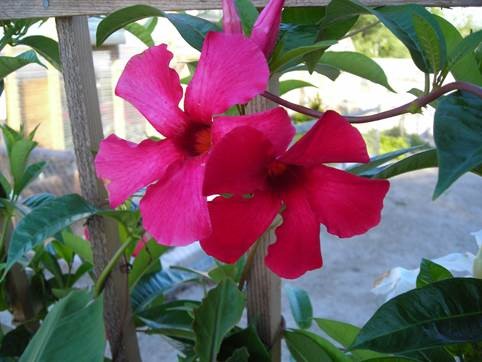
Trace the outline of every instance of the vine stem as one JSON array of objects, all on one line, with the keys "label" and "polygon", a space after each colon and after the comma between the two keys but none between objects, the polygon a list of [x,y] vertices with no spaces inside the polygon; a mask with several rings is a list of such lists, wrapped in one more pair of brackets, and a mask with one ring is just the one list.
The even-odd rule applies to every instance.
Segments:
[{"label": "vine stem", "polygon": [[[482,98],[482,88],[472,84],[464,82],[456,81],[445,85],[433,90],[429,93],[403,105],[390,110],[375,114],[366,116],[343,116],[351,123],[366,123],[380,120],[408,113],[412,113],[417,110],[417,109],[426,105],[445,94],[455,90],[461,90],[469,92],[481,98]],[[262,96],[278,104],[295,111],[316,118],[321,118],[324,113],[299,105],[295,104],[279,97],[269,92],[265,91]]]},{"label": "vine stem", "polygon": [[94,292],[93,296],[95,298],[101,294],[103,290],[106,281],[126,249],[134,242],[138,240],[135,238],[130,238],[124,243],[117,250],[101,273],[95,284],[94,288]]}]

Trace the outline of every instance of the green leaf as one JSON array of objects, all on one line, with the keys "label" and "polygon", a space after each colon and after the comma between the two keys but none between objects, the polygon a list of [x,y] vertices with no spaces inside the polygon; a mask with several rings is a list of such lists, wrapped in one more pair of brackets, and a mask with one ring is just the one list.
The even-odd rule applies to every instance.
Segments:
[{"label": "green leaf", "polygon": [[194,275],[191,273],[170,269],[166,269],[150,275],[147,275],[139,281],[131,292],[131,299],[133,310],[137,312],[140,312],[150,307],[150,305],[165,294],[180,286],[184,283],[199,279],[198,276]]},{"label": "green leaf", "polygon": [[372,157],[368,163],[364,164],[358,164],[350,167],[345,170],[349,172],[358,175],[370,175],[372,170],[390,161],[408,153],[412,152],[421,148],[421,146],[416,146],[414,147],[406,148],[379,155]]},{"label": "green leaf", "polygon": [[149,240],[144,248],[143,247],[137,256],[136,256],[128,277],[129,283],[129,287],[132,288],[136,285],[145,274],[149,272],[152,266],[159,262],[159,257],[169,249],[169,247],[162,245],[158,244],[155,240]]},{"label": "green leaf", "polygon": [[482,40],[482,30],[472,33],[466,37],[449,53],[448,68],[449,70],[453,68],[465,55],[470,54],[481,44]]},{"label": "green leaf", "polygon": [[313,25],[318,24],[325,15],[325,7],[306,7],[300,6],[302,7],[288,7],[284,8],[282,15],[282,23],[287,23],[303,25]]},{"label": "green leaf", "polygon": [[279,82],[279,91],[280,95],[282,95],[292,90],[307,87],[315,87],[314,85],[308,82],[303,81],[299,80],[285,80]]},{"label": "green leaf", "polygon": [[385,73],[381,67],[374,61],[370,58],[360,53],[345,51],[343,52],[325,52],[321,58],[319,63],[328,65],[368,80],[385,87],[392,92],[394,91],[389,84]]},{"label": "green leaf", "polygon": [[104,356],[105,340],[103,318],[103,307],[102,298],[92,300],[88,292],[82,291],[75,291],[54,305],[52,309],[47,315],[40,328],[36,333],[20,358],[19,362],[52,361],[76,361],[83,362],[102,361]]},{"label": "green leaf", "polygon": [[446,54],[441,51],[438,35],[433,26],[423,17],[417,14],[414,14],[412,19],[416,34],[424,57],[430,66],[431,73],[436,73],[444,67],[446,60]]},{"label": "green leaf", "polygon": [[244,32],[246,35],[250,35],[254,24],[259,14],[256,8],[250,0],[235,0],[235,5],[243,27]]},{"label": "green leaf", "polygon": [[476,96],[466,92],[456,92],[445,97],[440,101],[435,113],[434,132],[434,138],[437,148],[439,167],[438,181],[433,196],[434,199],[438,197],[447,189],[461,176],[467,172],[482,164],[482,99]]},{"label": "green leaf", "polygon": [[128,25],[144,18],[164,16],[164,12],[154,7],[143,5],[136,5],[128,7],[113,12],[104,18],[98,25],[96,33],[96,46],[100,47],[110,35]]},{"label": "green leaf", "polygon": [[[454,64],[451,65],[450,71],[456,80],[470,82],[482,86],[482,74],[477,63],[476,58],[473,53],[467,52],[461,59]],[[446,43],[449,56],[452,55],[456,48],[463,42],[463,38],[455,27],[443,18],[435,15],[433,15],[440,27]]]},{"label": "green leaf", "polygon": [[185,41],[194,48],[201,51],[202,46],[204,39],[206,35],[209,31],[220,31],[221,29],[215,24],[208,21],[204,19],[187,14],[183,13],[166,13],[165,15],[168,20],[173,24]]},{"label": "green leaf", "polygon": [[349,362],[350,358],[344,355],[340,350],[325,339],[311,332],[300,330],[289,330],[284,333],[285,340],[291,354],[296,361],[305,362],[345,362]]},{"label": "green leaf", "polygon": [[290,284],[286,284],[285,289],[289,302],[291,311],[294,318],[299,328],[303,329],[307,329],[311,327],[313,317],[313,313],[312,306],[308,293],[304,290],[300,288],[294,286]]},{"label": "green leaf", "polygon": [[14,57],[0,56],[0,79],[4,78],[11,73],[29,64],[38,64],[43,66],[39,59],[38,59],[37,55],[34,50],[29,50],[18,55]]},{"label": "green leaf", "polygon": [[482,340],[481,328],[482,322],[482,280],[470,278],[453,278],[434,283],[402,294],[390,300],[379,308],[361,330],[351,348],[366,348],[380,352],[397,353],[404,353],[422,350],[445,345],[470,342],[476,342]]},{"label": "green leaf", "polygon": [[233,354],[225,361],[228,362],[248,362],[250,356],[247,349],[245,347],[241,347],[233,352]]},{"label": "green leaf", "polygon": [[[352,344],[360,330],[360,328],[355,326],[351,324],[338,321],[326,319],[315,318],[315,321],[321,330],[322,330],[330,337],[339,343],[342,347],[348,348]],[[356,358],[364,361],[367,359],[382,357],[384,356],[380,353],[366,350],[356,350],[352,351],[352,355]]]},{"label": "green leaf", "polygon": [[84,261],[90,264],[93,264],[93,255],[91,246],[90,242],[78,236],[67,230],[63,230],[61,234],[64,244],[71,248],[74,252],[76,254]]},{"label": "green leaf", "polygon": [[26,171],[26,165],[31,152],[36,147],[37,143],[32,141],[28,139],[22,139],[15,142],[12,146],[10,156],[10,168],[11,174],[13,178],[14,192],[22,189],[23,179],[24,181],[24,175]]},{"label": "green leaf", "polygon": [[227,279],[219,284],[216,288],[212,289],[203,300],[199,308],[194,310],[194,319],[193,328],[196,338],[195,350],[199,356],[201,362],[215,362],[220,349],[223,338],[239,321],[245,306],[245,296],[237,287],[233,281]]},{"label": "green leaf", "polygon": [[61,65],[59,47],[57,41],[45,36],[37,35],[21,38],[17,43],[20,44],[26,45],[32,48],[43,57],[58,70],[61,70]]},{"label": "green leaf", "polygon": [[288,51],[274,58],[271,63],[270,67],[273,73],[279,72],[283,71],[283,66],[293,62],[307,54],[314,51],[327,48],[332,45],[337,42],[332,40],[327,40],[316,43],[313,45],[299,47]]},{"label": "green leaf", "polygon": [[420,267],[420,271],[417,277],[416,283],[417,289],[422,287],[438,281],[453,278],[453,275],[444,267],[427,259],[423,258]]},{"label": "green leaf", "polygon": [[[335,81],[341,73],[340,70],[334,67],[324,64],[317,63],[313,70],[313,71],[326,77],[333,81]],[[307,66],[303,64],[288,68],[283,72],[286,73],[293,71],[304,71],[309,70]]]},{"label": "green leaf", "polygon": [[446,45],[439,25],[434,16],[422,6],[411,4],[410,5],[392,6],[388,6],[375,9],[370,9],[370,12],[378,18],[408,49],[416,66],[422,71],[426,73],[433,73],[430,59],[426,57],[429,55],[422,45],[427,40],[422,40],[415,29],[414,20],[417,16],[423,19],[424,23],[424,27],[430,27],[430,32],[435,34],[438,49],[440,49],[440,64],[444,66],[444,61],[446,54]]},{"label": "green leaf", "polygon": [[78,221],[93,215],[97,212],[96,208],[89,204],[81,197],[75,194],[71,194],[46,201],[41,205],[34,209],[20,221],[14,231],[11,239],[9,245],[6,270],[10,269],[19,260],[30,250],[41,243],[47,238],[61,231],[66,227]]},{"label": "green leaf", "polygon": [[0,172],[0,190],[3,191],[2,195],[0,195],[0,198],[6,198],[10,195],[11,191],[11,185],[1,171]]},{"label": "green leaf", "polygon": [[154,46],[154,42],[152,38],[151,33],[142,25],[135,22],[133,23],[127,24],[124,28],[136,37],[148,47],[150,47]]},{"label": "green leaf", "polygon": [[409,156],[401,160],[391,164],[378,170],[371,175],[375,178],[381,178],[386,179],[405,173],[427,168],[437,167],[438,164],[436,150],[434,149],[429,149]]},{"label": "green leaf", "polygon": [[237,348],[246,347],[252,360],[258,362],[270,362],[271,358],[270,354],[258,335],[254,326],[251,325],[244,329],[233,333],[224,339],[221,346],[221,350],[218,356],[219,360],[223,360],[230,356]]},{"label": "green leaf", "polygon": [[21,180],[18,184],[15,185],[14,192],[17,196],[18,195],[32,182],[38,177],[45,167],[47,163],[43,161],[36,163],[30,165],[26,168]]}]

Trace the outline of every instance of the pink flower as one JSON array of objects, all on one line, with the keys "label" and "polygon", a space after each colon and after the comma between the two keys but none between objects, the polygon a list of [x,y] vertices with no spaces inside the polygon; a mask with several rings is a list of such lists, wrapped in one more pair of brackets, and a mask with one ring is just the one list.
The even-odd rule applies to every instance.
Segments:
[{"label": "pink flower", "polygon": [[[206,36],[197,70],[185,93],[184,112],[178,106],[183,94],[178,74],[168,66],[173,56],[164,45],[153,47],[134,57],[129,61],[117,85],[116,94],[133,104],[166,139],[159,141],[148,139],[136,144],[111,135],[101,142],[99,152],[95,161],[98,176],[106,182],[111,207],[117,207],[135,192],[148,185],[147,191],[139,204],[144,228],[159,242],[166,245],[184,245],[208,236],[211,228],[206,199],[202,194],[205,166],[211,145],[238,125],[252,125],[268,135],[275,134],[280,147],[290,142],[293,131],[286,112],[279,108],[262,113],[243,117],[217,116],[234,105],[248,102],[251,98],[265,90],[269,75],[268,67],[264,56],[253,42],[238,34],[211,33]],[[284,129],[283,135],[277,137],[278,128]]]},{"label": "pink flower", "polygon": [[[365,143],[359,132],[337,113],[329,110],[315,125],[312,129],[287,151],[274,148],[268,139],[260,132],[250,127],[237,128],[223,138],[213,149],[206,167],[204,190],[205,195],[232,193],[236,195],[230,198],[218,197],[209,205],[213,234],[200,242],[206,252],[224,262],[232,263],[245,253],[249,248],[267,229],[281,209],[283,222],[276,230],[276,242],[270,245],[265,261],[268,267],[275,273],[284,278],[296,278],[308,271],[322,267],[320,244],[320,223],[326,225],[327,231],[340,237],[348,237],[364,233],[379,223],[383,200],[389,188],[388,181],[362,178],[322,164],[334,162],[369,162]],[[252,198],[245,195],[254,192]]]},{"label": "pink flower", "polygon": [[[259,15],[252,29],[251,38],[260,48],[268,59],[276,44],[280,26],[282,9],[284,4],[284,0],[270,0],[269,2]],[[241,21],[238,15],[234,0],[222,0],[223,16],[223,30],[227,33],[242,33]]]}]

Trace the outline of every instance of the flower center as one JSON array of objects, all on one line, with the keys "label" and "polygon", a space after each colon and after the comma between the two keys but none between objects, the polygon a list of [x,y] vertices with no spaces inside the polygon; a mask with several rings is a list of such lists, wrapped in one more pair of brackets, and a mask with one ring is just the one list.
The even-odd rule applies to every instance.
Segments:
[{"label": "flower center", "polygon": [[268,175],[267,179],[268,183],[273,189],[278,190],[285,190],[290,187],[296,184],[301,174],[298,172],[300,167],[295,165],[291,165],[277,160],[273,160],[268,166],[267,175]]},{"label": "flower center", "polygon": [[189,127],[184,135],[183,140],[184,147],[187,152],[192,156],[198,156],[208,151],[211,147],[212,140],[211,129],[211,125],[202,124],[198,124],[194,123]]}]

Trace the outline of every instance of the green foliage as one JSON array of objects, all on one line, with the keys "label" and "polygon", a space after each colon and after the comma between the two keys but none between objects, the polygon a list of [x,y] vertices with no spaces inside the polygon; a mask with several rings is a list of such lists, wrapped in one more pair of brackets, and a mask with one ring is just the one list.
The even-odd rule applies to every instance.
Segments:
[{"label": "green foliage", "polygon": [[419,351],[443,345],[482,341],[480,326],[482,322],[482,280],[467,278],[449,278],[402,294],[390,300],[379,308],[361,330],[351,348],[368,348],[379,352],[400,353]]},{"label": "green foliage", "polygon": [[417,288],[420,288],[435,282],[442,280],[448,279],[453,277],[451,273],[444,267],[429,260],[424,258],[421,263],[420,267],[420,271],[416,281]]},{"label": "green foliage", "polygon": [[252,28],[258,16],[258,12],[250,0],[235,0],[235,5],[242,23],[244,33],[247,35],[251,34]]},{"label": "green foliage", "polygon": [[27,215],[21,220],[15,229],[9,244],[6,270],[10,269],[13,265],[17,262],[30,250],[44,241],[45,239],[58,233],[75,222],[83,219],[95,214],[98,210],[77,195],[73,194],[55,198],[45,202]]},{"label": "green foliage", "polygon": [[29,64],[35,63],[41,65],[42,65],[36,54],[33,50],[29,50],[22,53],[14,57],[4,56],[0,56],[0,79],[5,77],[11,73]]},{"label": "green foliage", "polygon": [[306,87],[315,87],[315,86],[308,82],[303,81],[299,80],[285,80],[279,82],[279,92],[280,96],[292,90],[293,90]]},{"label": "green foliage", "polygon": [[58,43],[54,40],[50,38],[44,36],[38,35],[26,37],[17,41],[17,44],[25,45],[29,46],[33,49],[44,58],[58,70],[60,70],[61,65],[60,62],[60,55]]},{"label": "green foliage", "polygon": [[20,358],[19,362],[50,361],[64,361],[69,360],[90,362],[103,360],[105,345],[105,340],[103,320],[103,307],[102,298],[93,300],[87,292],[78,291],[71,293],[56,304],[52,309]]},{"label": "green foliage", "polygon": [[440,101],[435,114],[434,137],[437,148],[437,153],[439,164],[439,172],[437,184],[434,193],[434,199],[439,196],[461,176],[482,164],[482,119],[480,116],[482,113],[482,99],[469,93],[463,92],[457,92],[445,97]]},{"label": "green foliage", "polygon": [[289,301],[291,312],[299,328],[304,329],[309,329],[311,326],[313,318],[313,312],[311,302],[308,293],[304,290],[294,286],[290,284],[285,284],[285,291],[287,295]]},{"label": "green foliage", "polygon": [[158,244],[155,240],[151,239],[146,244],[135,258],[133,263],[132,268],[129,273],[129,287],[132,288],[139,282],[144,275],[153,272],[151,271],[156,271],[156,267],[160,267],[159,257],[169,249],[168,247]]},{"label": "green foliage", "polygon": [[223,338],[240,320],[245,304],[245,297],[243,293],[239,291],[233,281],[227,279],[211,290],[203,300],[200,306],[194,310],[194,317],[193,328],[196,337],[195,350],[198,355],[201,362],[210,362],[215,361],[219,352]]}]

